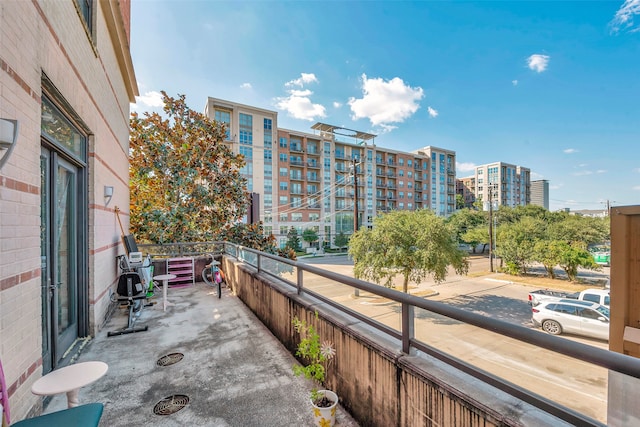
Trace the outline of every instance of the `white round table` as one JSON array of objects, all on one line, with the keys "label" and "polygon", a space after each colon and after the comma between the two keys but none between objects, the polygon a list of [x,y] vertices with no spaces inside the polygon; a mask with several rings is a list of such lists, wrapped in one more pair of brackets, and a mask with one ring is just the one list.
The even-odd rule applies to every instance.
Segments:
[{"label": "white round table", "polygon": [[175,305],[172,303],[168,302],[167,297],[168,281],[172,279],[175,279],[177,276],[173,274],[165,274],[161,275],[153,276],[153,280],[163,281],[163,311],[166,311],[166,307],[170,305]]},{"label": "white round table", "polygon": [[106,363],[99,361],[91,361],[73,364],[53,371],[45,375],[36,381],[32,386],[31,390],[33,394],[40,395],[53,395],[63,393],[67,393],[68,407],[71,408],[79,405],[78,397],[79,389],[97,380],[106,374],[108,367]]}]

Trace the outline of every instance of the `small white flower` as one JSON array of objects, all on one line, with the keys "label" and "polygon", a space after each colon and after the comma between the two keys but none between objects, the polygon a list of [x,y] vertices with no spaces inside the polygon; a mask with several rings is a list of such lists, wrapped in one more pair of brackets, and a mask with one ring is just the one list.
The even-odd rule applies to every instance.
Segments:
[{"label": "small white flower", "polygon": [[324,356],[325,359],[329,360],[335,356],[336,352],[334,348],[333,347],[332,343],[328,342],[329,341],[324,341],[322,344],[320,351],[321,355]]}]

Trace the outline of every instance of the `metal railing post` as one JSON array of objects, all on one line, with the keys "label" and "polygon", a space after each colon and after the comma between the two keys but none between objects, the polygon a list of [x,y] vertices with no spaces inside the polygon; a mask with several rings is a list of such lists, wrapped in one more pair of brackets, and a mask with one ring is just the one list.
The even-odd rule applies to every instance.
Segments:
[{"label": "metal railing post", "polygon": [[407,354],[410,354],[411,344],[411,340],[413,340],[415,336],[414,311],[414,306],[406,303],[402,303],[402,351]]},{"label": "metal railing post", "polygon": [[299,296],[302,292],[303,284],[303,271],[301,268],[297,267],[296,266],[297,276],[297,292]]}]

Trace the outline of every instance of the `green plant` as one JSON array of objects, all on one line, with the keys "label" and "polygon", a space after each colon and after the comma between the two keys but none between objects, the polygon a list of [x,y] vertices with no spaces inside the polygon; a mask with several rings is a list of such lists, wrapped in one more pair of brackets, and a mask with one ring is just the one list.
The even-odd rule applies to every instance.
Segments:
[{"label": "green plant", "polygon": [[[295,330],[300,336],[300,341],[297,348],[296,355],[304,360],[308,364],[304,365],[297,364],[292,367],[294,375],[298,376],[302,375],[306,378],[314,381],[315,385],[311,391],[311,400],[317,407],[330,406],[333,402],[326,402],[327,399],[318,391],[318,387],[324,383],[327,368],[335,354],[335,350],[330,342],[326,341],[321,343],[319,335],[313,325],[301,320],[296,316],[292,321]],[[318,320],[317,311],[315,315]]]}]

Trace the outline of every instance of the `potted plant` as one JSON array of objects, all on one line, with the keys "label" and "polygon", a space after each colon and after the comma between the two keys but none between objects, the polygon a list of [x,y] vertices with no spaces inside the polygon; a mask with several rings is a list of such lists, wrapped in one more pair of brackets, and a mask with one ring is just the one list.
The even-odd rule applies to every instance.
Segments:
[{"label": "potted plant", "polygon": [[[311,391],[310,399],[313,406],[315,425],[322,427],[334,426],[335,422],[336,409],[338,401],[338,396],[332,390],[319,390],[319,386],[323,385],[327,368],[335,354],[335,350],[330,342],[326,341],[321,343],[319,335],[314,326],[296,317],[292,321],[295,330],[300,336],[300,341],[297,348],[296,355],[304,360],[306,365],[297,364],[293,366],[293,373],[297,376],[303,375],[307,378],[313,380],[314,386]],[[316,311],[316,319],[318,315]]]}]

